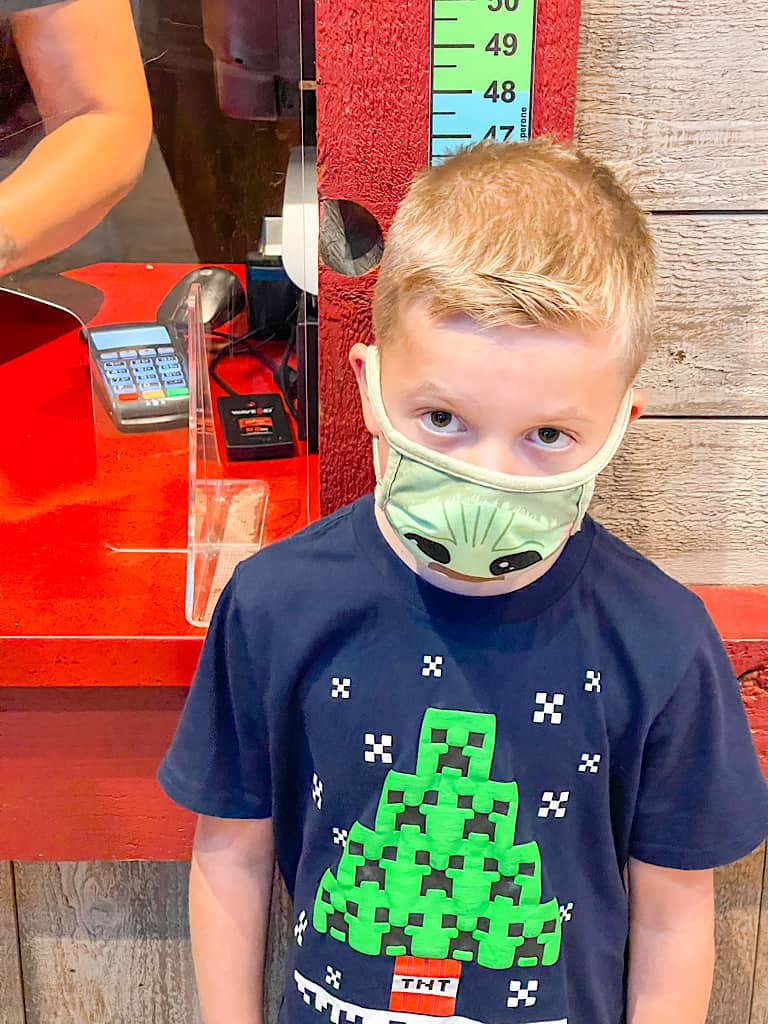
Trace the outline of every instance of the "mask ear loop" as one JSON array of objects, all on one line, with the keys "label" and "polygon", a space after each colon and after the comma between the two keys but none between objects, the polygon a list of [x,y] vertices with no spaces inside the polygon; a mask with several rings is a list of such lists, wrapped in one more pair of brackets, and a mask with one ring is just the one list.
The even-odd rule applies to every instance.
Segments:
[{"label": "mask ear loop", "polygon": [[379,436],[377,435],[372,436],[373,460],[376,481],[379,485],[382,480],[381,465],[379,451]]},{"label": "mask ear loop", "polygon": [[595,480],[593,479],[582,485],[581,493],[579,499],[577,509],[577,516],[571,528],[570,535],[572,536],[580,531],[594,493],[595,485]]},{"label": "mask ear loop", "polygon": [[[393,479],[401,460],[400,454],[390,445],[386,467],[382,468],[379,447],[380,435],[374,435],[372,441],[374,470],[376,479],[375,496],[376,504],[383,510],[386,505]],[[376,346],[372,345],[367,353],[366,366],[366,378],[370,396],[372,389],[371,376],[380,373],[379,364],[377,359],[378,351],[373,352]],[[376,389],[374,394],[380,394],[380,385],[377,379],[372,386]],[[383,412],[383,403],[373,401],[374,410],[379,403]],[[376,361],[374,366],[371,358],[372,354]],[[389,425],[387,420],[385,426]]]}]

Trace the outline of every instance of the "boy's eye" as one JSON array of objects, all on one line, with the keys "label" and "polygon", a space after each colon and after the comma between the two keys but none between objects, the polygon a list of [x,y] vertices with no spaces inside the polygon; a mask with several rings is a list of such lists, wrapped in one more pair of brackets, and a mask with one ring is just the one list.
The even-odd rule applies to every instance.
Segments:
[{"label": "boy's eye", "polygon": [[568,447],[572,439],[566,434],[557,428],[546,426],[537,429],[530,437],[539,444],[555,450],[562,450]]},{"label": "boy's eye", "polygon": [[430,414],[430,421],[433,426],[440,429],[448,427],[454,419],[450,413],[443,411],[435,411]]},{"label": "boy's eye", "polygon": [[555,428],[549,427],[544,427],[538,429],[538,438],[544,443],[548,445],[555,444],[561,435],[559,431]]},{"label": "boy's eye", "polygon": [[461,423],[455,415],[445,410],[435,410],[425,414],[420,418],[425,428],[434,432],[453,433],[462,430]]}]

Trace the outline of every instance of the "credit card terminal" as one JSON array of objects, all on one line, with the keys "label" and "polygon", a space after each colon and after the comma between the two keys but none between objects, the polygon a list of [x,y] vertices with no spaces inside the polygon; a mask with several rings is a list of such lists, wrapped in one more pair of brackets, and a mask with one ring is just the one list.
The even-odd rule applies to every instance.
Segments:
[{"label": "credit card terminal", "polygon": [[153,322],[114,324],[87,328],[83,333],[88,346],[91,371],[99,396],[116,427],[123,432],[149,431],[184,426],[188,421],[189,388],[186,342],[162,324]]}]

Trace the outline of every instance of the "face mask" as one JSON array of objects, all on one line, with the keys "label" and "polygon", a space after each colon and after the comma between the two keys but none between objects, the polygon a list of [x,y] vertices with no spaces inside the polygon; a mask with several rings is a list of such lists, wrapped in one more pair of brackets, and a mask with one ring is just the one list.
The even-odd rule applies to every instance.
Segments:
[{"label": "face mask", "polygon": [[386,466],[382,470],[374,437],[374,462],[377,482],[374,499],[407,550],[426,566],[475,579],[490,580],[529,567],[557,552],[567,537],[578,532],[592,496],[596,477],[614,457],[630,421],[632,390],[627,391],[605,444],[590,460],[576,470],[549,476],[515,476],[477,467],[432,450],[409,439],[391,425],[381,398],[379,349],[373,344],[367,351],[366,382],[372,409],[390,449]]}]

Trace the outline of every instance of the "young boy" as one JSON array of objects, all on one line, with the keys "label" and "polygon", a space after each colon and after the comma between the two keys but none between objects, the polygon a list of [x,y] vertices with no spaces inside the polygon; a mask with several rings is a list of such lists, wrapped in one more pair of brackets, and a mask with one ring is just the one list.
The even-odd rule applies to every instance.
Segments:
[{"label": "young boy", "polygon": [[177,733],[158,775],[170,797],[200,814],[191,873],[191,927],[199,990],[206,1024],[261,1024],[263,963],[274,851],[294,903],[294,925],[279,1024],[426,1024],[437,1019],[494,1024],[703,1024],[713,962],[712,868],[748,854],[768,833],[768,799],[730,663],[700,600],[585,516],[595,476],[610,460],[644,400],[630,385],[649,347],[655,259],[645,218],[607,168],[577,151],[540,139],[526,144],[477,146],[420,175],[394,218],[373,301],[376,346],[354,345],[350,356],[373,441],[377,491],[242,563],[219,602]]}]

